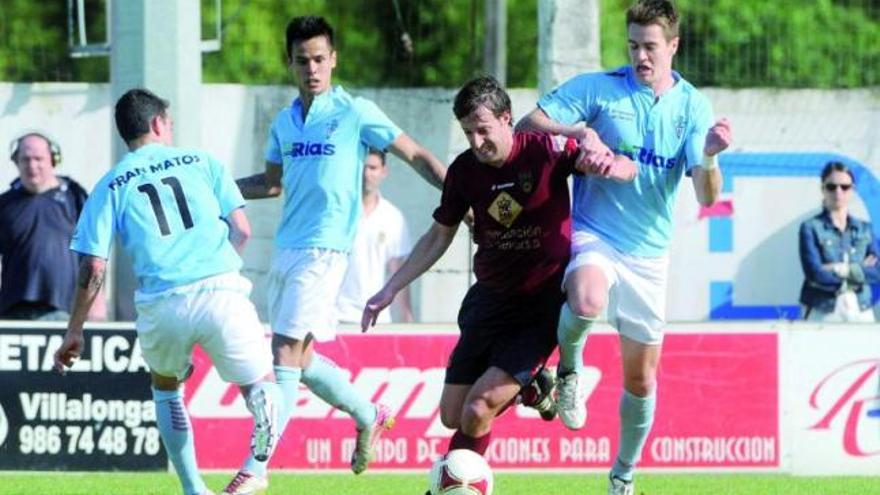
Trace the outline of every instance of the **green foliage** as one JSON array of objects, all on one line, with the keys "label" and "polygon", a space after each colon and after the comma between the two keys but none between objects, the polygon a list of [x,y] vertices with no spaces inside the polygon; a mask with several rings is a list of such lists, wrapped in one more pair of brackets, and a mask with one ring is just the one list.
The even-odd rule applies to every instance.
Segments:
[{"label": "green foliage", "polygon": [[[0,80],[13,81],[50,81],[54,80],[95,81],[108,80],[108,63],[106,58],[88,59],[73,59],[69,57],[66,2],[59,1],[45,2],[35,2],[31,0],[2,0],[2,13],[0,17]],[[105,20],[101,6],[89,1],[85,3],[87,14],[95,19],[98,24],[89,34],[103,41]]]},{"label": "green foliage", "polygon": [[[354,87],[405,87],[436,86],[453,88],[483,70],[484,1],[476,0],[237,0],[222,0],[223,39],[221,51],[203,54],[203,75],[205,82],[229,82],[249,84],[292,84],[285,60],[284,29],[288,20],[295,15],[314,14],[326,16],[337,30],[338,65],[335,81]],[[682,40],[675,67],[698,86],[743,87],[856,87],[880,85],[880,6],[873,0],[677,0],[682,14]],[[69,57],[66,1],[3,0],[0,21],[0,79],[8,81],[108,81],[109,74],[107,57],[75,58]],[[508,87],[534,87],[537,82],[537,0],[507,0]],[[601,56],[605,68],[628,63],[624,12],[633,0],[601,0]],[[104,10],[105,0],[85,0],[90,43],[106,40]],[[214,38],[214,0],[201,0],[203,38]],[[404,51],[401,35],[406,31],[413,41],[413,52]]]},{"label": "green foliage", "polygon": [[[681,15],[681,42],[675,66],[692,82],[699,86],[740,87],[804,87],[821,88],[870,86],[880,84],[880,10],[876,3],[857,0],[780,0],[772,1],[714,0],[710,2],[699,0],[678,0]],[[610,67],[626,63],[625,11],[630,2],[626,0],[602,0],[602,49],[603,65]]]},{"label": "green foliage", "polygon": [[627,44],[627,33],[625,23],[625,12],[631,3],[629,0],[601,0],[600,7],[600,23],[601,27],[600,38],[600,45],[602,65],[607,68],[617,67],[628,63]]},{"label": "green foliage", "polygon": [[[237,82],[255,84],[279,84],[292,82],[284,65],[284,27],[291,16],[307,14],[324,15],[335,28],[338,63],[334,79],[344,84],[363,87],[393,86],[402,87],[418,87],[429,86],[456,87],[482,70],[483,2],[475,0],[397,0],[399,19],[394,0],[377,0],[354,2],[343,0],[309,1],[283,4],[288,8],[277,9],[278,0],[254,0],[242,3],[231,0],[224,0],[225,23],[222,51],[204,56],[204,79],[209,82]],[[508,0],[508,81],[511,86],[535,86],[537,77],[537,3],[533,0]],[[413,50],[408,54],[400,38],[405,31],[411,37]]]}]

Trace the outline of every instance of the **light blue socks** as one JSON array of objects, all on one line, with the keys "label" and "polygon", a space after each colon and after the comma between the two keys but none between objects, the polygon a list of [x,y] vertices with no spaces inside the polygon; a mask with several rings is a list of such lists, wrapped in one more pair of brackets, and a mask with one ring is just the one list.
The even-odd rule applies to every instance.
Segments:
[{"label": "light blue socks", "polygon": [[371,425],[376,420],[376,409],[370,400],[357,391],[349,381],[345,373],[328,359],[314,352],[313,358],[308,368],[303,371],[302,380],[314,394],[329,404],[349,414],[355,421],[359,430]]},{"label": "light blue socks", "polygon": [[183,395],[180,390],[170,391],[159,390],[152,388],[152,394],[156,409],[157,425],[167,453],[180,480],[184,493],[188,495],[201,494],[207,490],[198,470],[195,453],[194,438],[188,414],[184,406]]},{"label": "light blue socks", "polygon": [[624,389],[620,404],[620,413],[621,427],[619,452],[611,471],[611,475],[626,481],[632,481],[633,472],[653,423],[656,401],[656,390],[650,395],[646,397],[637,397]]},{"label": "light blue socks", "polygon": [[[277,424],[278,440],[280,441],[287,424],[294,410],[299,389],[299,385],[302,377],[302,370],[298,368],[276,365],[274,369],[277,385],[276,394],[280,394],[280,398],[275,395],[271,395],[273,399],[277,399]],[[257,461],[250,453],[242,468],[260,476],[266,476],[268,460],[264,462]]]},{"label": "light blue socks", "polygon": [[589,331],[596,319],[581,316],[573,313],[567,302],[562,305],[557,331],[560,358],[557,376],[572,371],[583,372],[583,357],[584,349]]}]

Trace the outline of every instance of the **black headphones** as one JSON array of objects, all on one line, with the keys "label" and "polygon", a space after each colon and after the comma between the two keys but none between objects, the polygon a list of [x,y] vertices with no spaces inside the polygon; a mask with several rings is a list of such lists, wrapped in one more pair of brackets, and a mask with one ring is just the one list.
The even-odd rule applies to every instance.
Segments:
[{"label": "black headphones", "polygon": [[47,136],[39,132],[28,132],[10,142],[9,146],[10,154],[10,159],[17,164],[21,143],[26,138],[32,136],[37,136],[45,140],[49,147],[51,160],[53,167],[57,167],[61,163],[62,159],[61,149],[59,145]]}]

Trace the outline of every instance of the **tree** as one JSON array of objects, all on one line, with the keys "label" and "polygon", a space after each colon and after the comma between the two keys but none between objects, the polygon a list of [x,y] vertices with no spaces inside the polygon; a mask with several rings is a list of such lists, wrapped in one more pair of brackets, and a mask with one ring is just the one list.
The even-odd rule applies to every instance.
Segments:
[{"label": "tree", "polygon": [[[326,16],[336,28],[340,62],[335,80],[353,87],[408,87],[431,86],[455,88],[482,70],[483,1],[477,0],[283,0],[222,0],[223,36],[221,52],[203,54],[204,81],[252,84],[289,84],[293,81],[285,62],[284,29],[290,17],[311,13]],[[675,67],[698,86],[743,87],[856,87],[880,85],[880,6],[876,0],[677,0],[682,15],[681,44]],[[3,16],[0,20],[0,78],[9,81],[108,81],[109,74],[107,57],[71,59],[68,54],[66,5],[61,1],[3,0]],[[535,87],[537,78],[537,0],[508,0],[508,87]],[[628,63],[624,12],[634,0],[601,0],[601,45],[603,66],[612,67]],[[104,0],[85,1],[91,39],[105,40]],[[204,37],[212,36],[213,0],[202,0]],[[407,51],[400,39],[404,31],[412,39],[412,51]]]},{"label": "tree", "polygon": [[[779,0],[775,1],[715,0],[708,2],[696,0],[680,0],[677,4],[681,12],[681,42],[675,66],[692,82],[700,86],[738,87],[805,87],[822,88],[870,86],[880,84],[880,7],[874,2],[866,3],[842,0]],[[624,12],[629,5],[629,0],[603,0],[602,37],[603,65],[610,66],[626,63],[626,37]]]}]

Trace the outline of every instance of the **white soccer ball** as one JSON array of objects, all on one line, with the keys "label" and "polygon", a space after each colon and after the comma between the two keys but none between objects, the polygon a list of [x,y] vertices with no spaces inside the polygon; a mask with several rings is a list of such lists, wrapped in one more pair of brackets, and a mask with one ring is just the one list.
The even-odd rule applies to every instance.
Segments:
[{"label": "white soccer ball", "polygon": [[457,449],[451,451],[436,461],[433,466],[430,475],[430,495],[491,495],[493,487],[493,477],[491,469],[485,459],[475,452],[465,449]]}]

